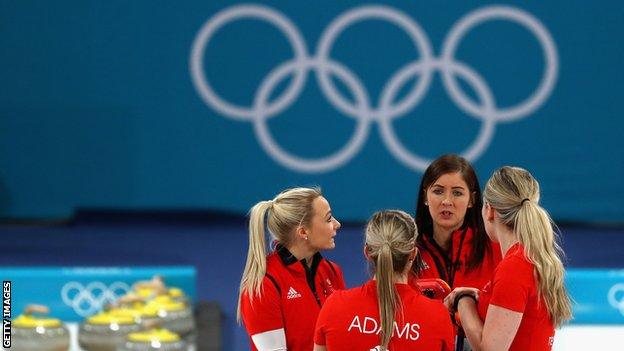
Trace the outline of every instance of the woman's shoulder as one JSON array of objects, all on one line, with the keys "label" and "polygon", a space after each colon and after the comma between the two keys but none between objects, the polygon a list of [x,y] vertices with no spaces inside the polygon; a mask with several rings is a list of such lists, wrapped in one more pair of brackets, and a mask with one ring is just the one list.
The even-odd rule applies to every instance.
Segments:
[{"label": "woman's shoulder", "polygon": [[269,253],[266,258],[266,266],[267,272],[274,270],[277,270],[284,267],[284,265],[277,252],[273,252]]},{"label": "woman's shoulder", "polygon": [[403,305],[412,310],[419,315],[427,315],[428,320],[433,320],[448,319],[448,311],[443,304],[441,300],[431,299],[423,295],[416,291],[412,293],[408,294],[408,296],[402,296],[402,300]]},{"label": "woman's shoulder", "polygon": [[285,281],[289,281],[292,279],[292,275],[288,273],[288,269],[286,265],[282,260],[277,252],[272,252],[267,255],[266,262],[266,270],[264,280],[266,282],[270,281],[274,285],[282,285]]},{"label": "woman's shoulder", "polygon": [[526,257],[519,255],[510,255],[512,256],[507,256],[502,259],[497,268],[497,272],[505,272],[507,273],[511,271],[524,271],[533,269],[533,265]]},{"label": "woman's shoulder", "polygon": [[345,304],[347,305],[351,305],[355,304],[355,301],[363,298],[368,295],[367,290],[367,283],[353,288],[334,291],[328,298],[325,304],[336,304],[341,305]]},{"label": "woman's shoulder", "polygon": [[503,279],[511,281],[515,281],[519,282],[524,280],[531,281],[533,280],[533,276],[534,266],[526,256],[522,248],[513,247],[512,246],[498,265],[495,272],[495,280],[499,280]]},{"label": "woman's shoulder", "polygon": [[532,269],[533,265],[527,257],[525,253],[524,246],[520,244],[515,244],[509,248],[502,260],[501,264],[508,266],[531,267]]}]

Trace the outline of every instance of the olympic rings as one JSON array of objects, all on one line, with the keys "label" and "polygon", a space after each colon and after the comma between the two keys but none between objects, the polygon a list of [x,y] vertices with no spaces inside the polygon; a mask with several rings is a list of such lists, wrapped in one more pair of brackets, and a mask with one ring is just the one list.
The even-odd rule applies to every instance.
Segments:
[{"label": "olympic rings", "polygon": [[75,281],[71,281],[64,285],[61,291],[61,296],[65,304],[71,307],[79,315],[83,317],[89,316],[101,310],[106,303],[113,302],[131,290],[131,289],[125,282],[115,282],[108,286],[103,283],[98,281],[89,283],[86,287],[80,283]]},{"label": "olympic rings", "polygon": [[[335,18],[321,35],[315,56],[308,56],[305,42],[297,27],[280,11],[261,5],[236,5],[220,11],[204,23],[193,42],[189,64],[192,81],[198,93],[205,103],[222,115],[237,120],[253,121],[256,136],[264,150],[277,162],[293,170],[307,173],[324,172],[336,169],[348,162],[362,147],[368,135],[371,122],[378,122],[382,139],[393,156],[408,167],[416,171],[424,171],[431,161],[408,150],[398,139],[391,124],[394,119],[404,116],[418,105],[428,90],[435,72],[439,70],[445,88],[454,103],[467,114],[481,121],[482,125],[473,143],[460,153],[473,162],[486,150],[493,136],[496,122],[510,122],[528,116],[545,103],[555,86],[559,67],[559,60],[555,43],[545,26],[527,11],[507,6],[487,6],[470,12],[453,25],[443,43],[440,58],[435,58],[429,40],[419,24],[403,12],[388,6],[369,5],[352,8]],[[244,107],[227,102],[214,91],[205,75],[204,56],[208,43],[219,29],[228,23],[245,18],[255,18],[272,24],[284,34],[293,49],[294,57],[271,70],[258,87],[252,106]],[[488,83],[472,68],[455,58],[455,52],[462,38],[474,27],[490,20],[508,20],[525,27],[538,41],[543,51],[546,65],[539,85],[533,93],[523,101],[510,107],[498,107]],[[316,159],[305,159],[287,152],[272,138],[265,121],[281,113],[294,103],[303,89],[310,71],[314,71],[322,93],[331,105],[346,116],[357,119],[356,129],[347,143],[334,154]],[[405,32],[420,55],[419,59],[400,68],[386,81],[376,105],[371,103],[370,95],[360,79],[343,64],[332,59],[330,54],[335,41],[344,30],[355,23],[371,19],[387,21]],[[272,103],[268,100],[278,83],[289,76],[294,76],[289,85]],[[470,99],[457,82],[456,77],[464,79],[476,92],[480,102],[476,103]],[[341,80],[355,98],[354,102],[344,98],[334,84],[331,77]],[[402,87],[413,78],[419,78],[413,88],[399,102],[393,102]]]}]

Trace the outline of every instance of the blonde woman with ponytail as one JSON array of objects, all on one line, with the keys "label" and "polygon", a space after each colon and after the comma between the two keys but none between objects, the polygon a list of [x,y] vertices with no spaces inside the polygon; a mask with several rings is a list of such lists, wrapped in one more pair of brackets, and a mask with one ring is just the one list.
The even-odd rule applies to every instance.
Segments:
[{"label": "blonde woman with ponytail", "polygon": [[[341,225],[333,216],[329,203],[322,195],[319,188],[294,188],[283,191],[272,200],[259,202],[250,210],[249,229],[249,246],[247,259],[240,285],[237,317],[244,325],[250,337],[251,349],[255,351],[306,350],[313,349],[313,331],[319,311],[326,298],[336,290],[345,288],[342,271],[337,265],[322,257],[318,251],[334,249],[335,245],[334,238]],[[267,233],[271,238],[273,251],[267,255]]]},{"label": "blonde woman with ponytail", "polygon": [[495,270],[492,280],[481,290],[470,288],[457,288],[445,300],[446,306],[452,311],[458,310],[463,328],[470,343],[474,350],[513,350],[550,351],[553,345],[555,329],[571,318],[571,304],[564,285],[564,267],[561,260],[562,251],[558,244],[553,222],[548,214],[539,204],[540,192],[538,183],[528,171],[515,167],[502,167],[491,176],[484,190],[484,206],[482,212],[486,230],[491,240],[500,243],[503,259]]},{"label": "blonde woman with ponytail", "polygon": [[417,235],[416,224],[411,216],[402,211],[394,210],[376,212],[367,223],[364,255],[374,268],[374,278],[359,287],[334,293],[322,308],[316,326],[314,341],[314,351],[334,350],[417,351],[429,351],[452,350],[454,333],[448,313],[440,302],[429,299],[408,285],[408,276],[417,253],[416,243]]}]

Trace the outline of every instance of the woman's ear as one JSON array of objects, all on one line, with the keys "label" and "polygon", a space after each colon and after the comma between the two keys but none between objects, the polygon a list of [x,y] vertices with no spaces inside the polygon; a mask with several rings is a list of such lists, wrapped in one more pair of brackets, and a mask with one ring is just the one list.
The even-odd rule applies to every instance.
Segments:
[{"label": "woman's ear", "polygon": [[306,226],[300,225],[302,226],[297,227],[296,232],[296,236],[304,240],[308,240],[308,230],[304,227]]},{"label": "woman's ear", "polygon": [[364,256],[365,256],[367,260],[371,260],[369,255],[368,252],[368,246],[366,245],[365,244],[363,250]]},{"label": "woman's ear", "polygon": [[485,213],[486,214],[485,219],[489,222],[493,222],[495,217],[496,212],[492,206],[486,203],[485,205],[484,203]]}]

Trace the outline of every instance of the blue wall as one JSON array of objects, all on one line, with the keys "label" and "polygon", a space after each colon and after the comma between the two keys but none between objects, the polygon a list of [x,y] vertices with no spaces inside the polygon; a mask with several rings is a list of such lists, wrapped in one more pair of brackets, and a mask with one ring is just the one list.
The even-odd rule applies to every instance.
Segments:
[{"label": "blue wall", "polygon": [[[508,2],[509,8],[493,8],[483,1],[447,2],[391,1],[383,8],[361,9],[356,1],[266,1],[259,7],[237,7],[226,1],[60,1],[52,3],[41,1],[0,1],[0,193],[0,217],[67,217],[78,207],[215,209],[243,213],[257,200],[269,198],[285,186],[321,184],[340,218],[362,220],[375,209],[393,207],[411,209],[422,169],[428,160],[447,152],[468,153],[484,182],[495,168],[508,163],[529,168],[542,183],[545,205],[557,219],[592,222],[624,222],[623,188],[618,182],[624,174],[624,89],[622,77],[624,8],[619,1],[603,1],[599,6],[585,1],[549,2]],[[279,159],[275,147],[260,143],[264,130],[289,154],[308,159],[320,159],[341,150],[360,125],[355,147],[335,164]],[[349,11],[379,16],[338,28],[326,60],[320,60],[319,45],[331,23]],[[454,55],[444,56],[444,44],[459,21],[475,11],[492,18],[471,28],[459,39]],[[293,31],[291,40],[300,44],[294,71],[271,71],[293,60],[293,48],[280,29],[269,23],[268,18]],[[206,81],[221,99],[252,112],[228,112],[206,96]],[[292,83],[301,89],[282,110],[273,111]],[[396,107],[414,92],[412,84],[424,84],[413,102],[397,113]],[[442,69],[458,82],[455,94],[445,87]],[[395,74],[412,63],[420,62],[402,83]],[[333,92],[319,83],[319,72],[328,72]],[[535,92],[541,94],[533,107],[527,104]],[[515,114],[504,113],[515,107],[529,107]],[[463,93],[463,106],[455,101]],[[390,90],[393,77],[396,91]]]}]

